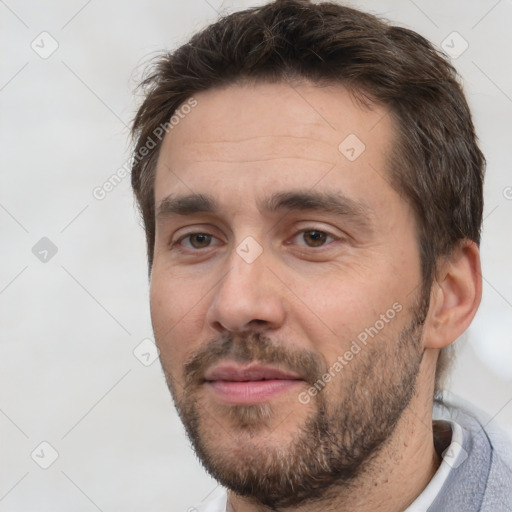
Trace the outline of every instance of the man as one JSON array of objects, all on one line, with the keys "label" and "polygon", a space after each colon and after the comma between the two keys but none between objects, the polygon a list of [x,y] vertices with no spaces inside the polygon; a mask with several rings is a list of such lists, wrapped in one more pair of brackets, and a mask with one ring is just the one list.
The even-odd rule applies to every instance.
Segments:
[{"label": "man", "polygon": [[[440,389],[450,361],[450,346],[467,328],[479,307],[481,288],[479,249],[484,159],[477,145],[470,113],[452,66],[420,35],[334,3],[313,4],[303,0],[285,0],[226,16],[199,33],[178,50],[161,58],[144,81],[146,95],[133,124],[136,143],[132,181],[147,233],[152,323],[164,372],[179,413],[196,452],[207,470],[228,492],[205,506],[207,511],[479,511],[512,511],[512,471],[485,420],[444,400]],[[434,401],[439,415],[433,420]]]}]

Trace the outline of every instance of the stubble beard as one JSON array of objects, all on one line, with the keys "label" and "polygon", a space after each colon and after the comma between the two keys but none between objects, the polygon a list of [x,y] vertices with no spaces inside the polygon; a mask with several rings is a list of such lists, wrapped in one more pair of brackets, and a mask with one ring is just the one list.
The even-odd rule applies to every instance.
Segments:
[{"label": "stubble beard", "polygon": [[[184,427],[198,457],[207,471],[224,486],[240,496],[244,496],[275,510],[323,500],[355,482],[362,472],[369,468],[379,451],[391,437],[399,420],[416,392],[416,382],[422,358],[421,335],[427,306],[415,310],[412,321],[400,331],[397,340],[381,340],[374,345],[370,342],[350,363],[350,372],[336,377],[329,385],[332,389],[319,392],[307,406],[310,410],[301,424],[296,425],[294,436],[287,436],[285,444],[277,445],[273,437],[272,427],[279,430],[279,423],[274,423],[277,413],[271,403],[252,405],[215,405],[215,413],[227,420],[232,429],[227,433],[210,414],[200,400],[203,383],[201,377],[207,367],[215,361],[227,358],[241,362],[259,361],[264,364],[282,364],[288,369],[299,372],[310,385],[327,370],[328,365],[318,354],[309,352],[292,353],[263,335],[252,333],[236,340],[228,335],[223,335],[198,351],[185,365],[186,383],[179,385],[162,363],[168,384]],[[225,442],[218,442],[218,436],[229,436],[227,449]],[[297,399],[297,407],[305,407]],[[338,378],[341,385],[334,389]]]}]

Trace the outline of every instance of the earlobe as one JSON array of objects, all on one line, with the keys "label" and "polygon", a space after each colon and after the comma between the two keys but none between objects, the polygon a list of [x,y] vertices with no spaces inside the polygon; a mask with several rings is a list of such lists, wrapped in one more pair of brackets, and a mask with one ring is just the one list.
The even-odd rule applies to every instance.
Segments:
[{"label": "earlobe", "polygon": [[437,277],[432,287],[431,294],[431,299],[424,340],[425,348],[431,348],[440,349],[451,344],[467,329],[475,315],[481,301],[482,283],[479,248],[474,241],[464,240],[440,266]]}]

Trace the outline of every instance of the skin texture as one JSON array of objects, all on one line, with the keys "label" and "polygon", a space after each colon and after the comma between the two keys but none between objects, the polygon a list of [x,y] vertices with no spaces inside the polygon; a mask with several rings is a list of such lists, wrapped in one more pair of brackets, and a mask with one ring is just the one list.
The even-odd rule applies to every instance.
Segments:
[{"label": "skin texture", "polygon": [[[441,462],[433,447],[431,414],[435,366],[439,349],[455,340],[470,323],[480,300],[479,262],[477,246],[466,241],[440,265],[439,277],[431,289],[428,313],[420,295],[421,277],[416,223],[410,205],[389,185],[386,163],[395,132],[391,117],[382,106],[361,107],[342,86],[295,85],[259,83],[205,91],[194,96],[198,104],[164,139],[155,176],[155,206],[173,204],[168,195],[208,194],[218,203],[219,211],[157,216],[155,251],[150,294],[153,327],[167,381],[185,428],[207,470],[230,490],[228,508],[235,511],[292,510],[403,510],[421,493]],[[302,379],[281,393],[252,406],[227,403],[203,381],[206,370],[223,361],[264,362],[298,374]],[[352,207],[343,214],[310,209],[267,211],[262,204],[271,194],[298,191],[344,194]],[[352,162],[338,146],[352,133],[364,144],[364,151]],[[342,356],[344,362],[319,393],[308,393],[314,383]],[[359,335],[372,326],[376,332],[350,359],[345,355]],[[257,257],[249,264],[240,248]],[[396,305],[392,320],[385,314]]]}]

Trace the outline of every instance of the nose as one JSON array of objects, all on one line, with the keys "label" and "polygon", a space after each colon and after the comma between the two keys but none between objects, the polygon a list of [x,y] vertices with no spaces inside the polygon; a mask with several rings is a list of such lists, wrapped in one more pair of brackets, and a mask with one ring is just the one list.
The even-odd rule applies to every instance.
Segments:
[{"label": "nose", "polygon": [[240,333],[249,330],[275,330],[283,324],[286,315],[283,292],[284,286],[271,269],[267,265],[267,260],[263,254],[249,264],[234,250],[228,261],[228,269],[213,291],[213,296],[207,314],[207,322],[211,328],[221,333],[227,331]]}]

